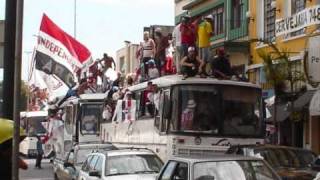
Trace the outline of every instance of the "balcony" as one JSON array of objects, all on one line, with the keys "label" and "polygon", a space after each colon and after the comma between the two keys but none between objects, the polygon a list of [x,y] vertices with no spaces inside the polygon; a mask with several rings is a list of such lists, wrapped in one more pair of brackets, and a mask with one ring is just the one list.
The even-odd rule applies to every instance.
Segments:
[{"label": "balcony", "polygon": [[211,39],[211,43],[213,47],[217,47],[222,45],[230,48],[237,49],[240,51],[249,47],[249,41],[248,43],[249,38],[248,33],[248,21],[247,19],[243,20],[237,20],[239,21],[231,20],[225,20],[223,25],[220,29],[218,25],[214,30],[214,35]]},{"label": "balcony", "polygon": [[247,41],[248,39],[248,20],[246,19],[242,20],[226,20],[226,25],[228,28],[227,27],[226,41]]}]

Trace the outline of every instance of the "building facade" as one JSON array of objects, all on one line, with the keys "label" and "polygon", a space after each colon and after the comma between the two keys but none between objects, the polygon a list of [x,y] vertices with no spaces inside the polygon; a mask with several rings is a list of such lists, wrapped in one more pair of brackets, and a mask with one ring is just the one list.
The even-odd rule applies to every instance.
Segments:
[{"label": "building facade", "polygon": [[[212,54],[214,55],[217,48],[223,47],[228,55],[232,66],[240,66],[242,71],[246,72],[251,82],[262,85],[264,98],[268,98],[274,96],[274,90],[272,85],[268,81],[265,73],[263,60],[258,53],[263,51],[270,54],[275,53],[270,44],[274,45],[280,50],[287,53],[289,57],[292,72],[300,72],[305,74],[304,67],[304,61],[310,48],[309,41],[314,34],[319,33],[320,15],[320,0],[175,0],[175,21],[176,25],[180,23],[181,17],[187,14],[191,16],[193,20],[210,14],[214,16],[212,22],[214,34],[210,40]],[[312,88],[304,79],[303,81],[294,82],[293,91],[287,86],[285,90],[291,97],[282,100],[277,107],[277,115],[268,120],[272,123],[272,118],[276,119],[278,127],[277,134],[278,142],[281,144],[302,147],[311,149],[320,154],[320,143],[318,139],[320,136],[320,116],[310,116],[309,109],[309,104],[314,95],[316,88]],[[275,108],[271,107],[271,115]],[[288,86],[288,81],[284,83]]]},{"label": "building facade", "polygon": [[[268,83],[264,69],[263,59],[259,56],[259,52],[264,52],[272,54],[276,52],[267,43],[272,43],[282,52],[286,52],[289,57],[292,72],[300,72],[304,73],[304,60],[309,47],[309,38],[319,30],[318,22],[316,22],[316,13],[319,8],[319,1],[315,0],[249,0],[248,19],[252,20],[249,24],[249,35],[250,39],[260,39],[256,42],[251,41],[250,46],[250,55],[252,64],[247,67],[250,77],[250,82],[261,84],[265,98],[270,97],[274,95],[273,87]],[[293,92],[289,90],[290,86],[286,82],[286,89],[293,97],[289,100],[282,100],[277,107],[277,113],[276,120],[278,124],[278,142],[281,144],[309,148],[318,153],[320,152],[320,144],[318,138],[320,135],[320,127],[319,118],[311,117],[308,111],[310,102],[315,91],[304,81],[294,82]]]},{"label": "building facade", "polygon": [[211,14],[213,17],[212,23],[213,31],[213,35],[210,40],[211,48],[211,53],[213,57],[216,53],[217,48],[223,48],[228,56],[232,66],[237,66],[241,68],[240,72],[244,74],[245,66],[250,62],[249,49],[250,51],[248,40],[249,36],[249,31],[248,26],[250,22],[246,17],[246,13],[248,10],[249,0],[192,0],[194,1],[186,0],[182,0],[180,1],[176,1],[175,12],[175,20],[176,24],[180,23],[180,18],[188,13],[192,18],[192,20],[198,20],[203,17]]},{"label": "building facade", "polygon": [[136,57],[136,52],[138,51],[139,45],[137,44],[131,44],[130,42],[126,42],[126,44],[123,48],[119,49],[116,53],[116,69],[119,73],[120,71],[122,75],[127,75],[133,73],[135,73],[136,69],[139,68],[139,61]]}]

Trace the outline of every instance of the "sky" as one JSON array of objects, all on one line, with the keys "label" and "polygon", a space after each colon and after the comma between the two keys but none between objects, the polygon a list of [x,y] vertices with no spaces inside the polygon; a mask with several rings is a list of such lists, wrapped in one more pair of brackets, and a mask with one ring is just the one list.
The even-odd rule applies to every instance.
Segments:
[{"label": "sky", "polygon": [[[124,41],[127,40],[133,43],[138,43],[142,41],[143,31],[143,27],[153,25],[174,25],[174,0],[75,0],[24,0],[23,50],[23,56],[22,79],[27,81],[28,73],[28,67],[32,54],[33,49],[36,44],[36,35],[38,34],[41,20],[43,13],[47,14],[58,26],[71,35],[74,36],[74,9],[75,1],[77,6],[76,17],[76,39],[85,45],[91,52],[94,59],[101,58],[103,53],[107,53],[115,58],[116,51],[124,46]],[[5,0],[0,0],[0,20],[4,19]]]}]

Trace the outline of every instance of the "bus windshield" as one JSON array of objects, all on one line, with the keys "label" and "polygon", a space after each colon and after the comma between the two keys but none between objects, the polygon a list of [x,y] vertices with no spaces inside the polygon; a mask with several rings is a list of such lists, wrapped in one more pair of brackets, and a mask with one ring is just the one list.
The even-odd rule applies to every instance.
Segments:
[{"label": "bus windshield", "polygon": [[46,130],[44,126],[45,124],[46,121],[47,123],[46,117],[42,117],[41,116],[37,117],[28,117],[27,120],[27,127],[26,129],[28,136],[32,136],[43,135],[46,133]]},{"label": "bus windshield", "polygon": [[173,88],[172,102],[173,102],[172,120],[170,127],[171,131],[189,133],[205,133],[228,136],[261,136],[263,132],[262,123],[263,119],[262,114],[261,93],[259,89],[255,88],[226,85],[180,85]]},{"label": "bus windshield", "polygon": [[81,117],[81,129],[82,133],[87,134],[96,134],[99,130],[99,123],[101,119],[102,110],[103,106],[102,104],[83,104],[81,107],[82,114]]}]

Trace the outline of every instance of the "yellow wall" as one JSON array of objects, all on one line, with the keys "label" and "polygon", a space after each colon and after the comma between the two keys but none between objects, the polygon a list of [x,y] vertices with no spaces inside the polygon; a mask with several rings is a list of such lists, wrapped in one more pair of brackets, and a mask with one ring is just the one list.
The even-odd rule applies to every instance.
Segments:
[{"label": "yellow wall", "polygon": [[[307,41],[307,35],[314,31],[316,27],[314,24],[313,26],[309,26],[306,30],[306,35],[298,38],[292,38],[292,40],[288,40],[284,41],[282,36],[278,36],[276,39],[276,46],[281,49],[285,49],[293,53],[289,55],[291,56],[295,56],[300,55],[302,54],[298,54],[306,48]],[[262,12],[257,12],[257,0],[250,0],[250,4],[249,6],[251,14],[251,16],[255,19],[254,21],[250,21],[249,28],[250,29],[249,34],[249,38],[252,39],[257,38],[257,27],[256,22],[257,24],[257,18]],[[261,59],[257,54],[257,50],[263,50],[270,51],[270,48],[263,46],[257,47],[257,43],[251,43],[250,49],[252,57],[253,57],[253,63],[256,64],[263,63]],[[276,11],[276,19],[279,19],[284,17],[285,8],[291,8],[289,7],[285,7],[285,3],[284,0],[276,0],[277,5],[276,9],[280,9],[280,12]],[[311,1],[306,1],[306,7],[314,6],[317,2],[315,1],[309,2]]]}]

